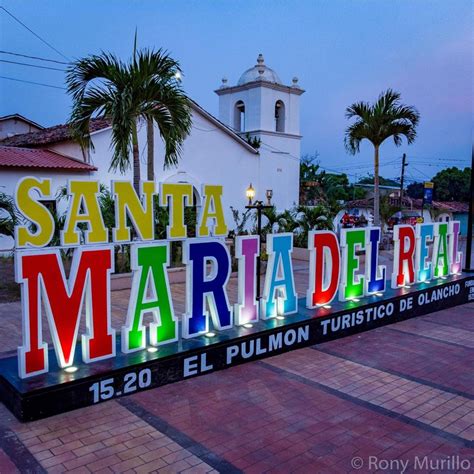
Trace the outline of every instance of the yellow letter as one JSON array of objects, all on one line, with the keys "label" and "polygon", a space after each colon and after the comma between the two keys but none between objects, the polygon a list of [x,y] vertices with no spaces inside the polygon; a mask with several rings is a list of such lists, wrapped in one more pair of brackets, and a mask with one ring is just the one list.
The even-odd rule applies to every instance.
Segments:
[{"label": "yellow letter", "polygon": [[51,179],[47,178],[43,179],[39,179],[32,177],[25,177],[18,182],[16,189],[15,199],[18,209],[26,218],[34,223],[36,227],[36,232],[31,232],[28,226],[15,226],[15,239],[17,247],[25,247],[29,246],[36,247],[45,247],[52,239],[55,227],[54,220],[48,209],[30,196],[30,191],[33,189],[37,190],[40,196],[51,199]]},{"label": "yellow letter", "polygon": [[192,205],[193,193],[193,188],[191,184],[185,183],[178,183],[174,184],[168,183],[161,183],[159,195],[160,206],[166,206],[168,203],[168,198],[169,196],[170,210],[170,225],[167,226],[167,235],[168,239],[178,239],[187,237],[187,229],[184,223],[184,206]]},{"label": "yellow letter", "polygon": [[79,237],[81,233],[76,230],[77,223],[88,223],[88,228],[85,232],[85,243],[108,243],[108,234],[104,224],[98,203],[99,185],[98,181],[82,181],[70,180],[68,183],[68,193],[70,200],[64,229],[61,233],[61,239],[62,245],[76,245],[80,243]]},{"label": "yellow letter", "polygon": [[203,209],[200,215],[199,221],[198,234],[199,237],[205,237],[210,235],[210,230],[207,224],[208,219],[213,219],[215,224],[213,230],[213,236],[227,236],[227,226],[225,222],[222,205],[221,196],[222,198],[223,187],[219,185],[203,185],[203,198],[204,200]]},{"label": "yellow letter", "polygon": [[127,181],[112,181],[112,190],[115,200],[115,212],[116,226],[113,230],[113,240],[116,242],[125,242],[130,240],[130,229],[126,224],[127,214],[131,220],[138,235],[141,240],[153,240],[154,235],[153,197],[155,190],[155,186],[153,181],[141,182],[141,189],[142,203],[139,199],[131,183]]}]

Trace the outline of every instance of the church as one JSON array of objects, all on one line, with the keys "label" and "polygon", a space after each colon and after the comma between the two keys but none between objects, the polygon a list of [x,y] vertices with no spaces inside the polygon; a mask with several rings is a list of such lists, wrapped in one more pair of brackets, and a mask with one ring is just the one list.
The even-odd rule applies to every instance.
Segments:
[{"label": "church", "polygon": [[[266,201],[268,195],[272,195],[272,202],[279,210],[288,209],[298,203],[299,189],[300,131],[300,97],[304,92],[295,76],[291,85],[285,85],[274,70],[266,65],[261,53],[255,65],[244,72],[235,85],[229,85],[225,77],[216,91],[219,102],[219,118],[214,116],[190,99],[192,114],[192,129],[184,143],[182,157],[177,167],[164,169],[164,149],[159,132],[155,132],[155,174],[158,182],[193,184],[195,204],[198,208],[201,204],[201,184],[220,184],[224,187],[223,202],[225,215],[229,230],[234,228],[231,207],[242,211],[246,203],[246,191],[250,184],[255,190],[255,199]],[[112,155],[111,144],[111,129],[107,120],[95,119],[91,122],[91,133],[94,149],[85,153],[72,138],[67,124],[44,128],[17,114],[0,118],[0,191],[8,195],[14,195],[16,183],[22,176],[52,177],[54,190],[65,185],[68,179],[95,179],[109,187],[112,180],[132,180],[132,167],[123,174],[109,170]],[[139,123],[139,137],[142,179],[146,180],[146,123]],[[0,236],[0,251],[12,249],[13,239]]]}]

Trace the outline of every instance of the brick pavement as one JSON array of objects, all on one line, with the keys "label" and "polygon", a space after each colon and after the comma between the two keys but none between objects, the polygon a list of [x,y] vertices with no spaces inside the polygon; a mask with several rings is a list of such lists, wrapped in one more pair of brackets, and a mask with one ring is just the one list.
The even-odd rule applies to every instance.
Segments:
[{"label": "brick pavement", "polygon": [[[394,464],[386,470],[383,461],[409,461],[409,472],[414,472],[416,456],[420,463],[446,460],[471,462],[471,473],[474,467],[474,304],[469,304],[334,341],[162,387],[35,422],[21,424],[0,404],[0,473],[21,472],[170,472],[283,472],[321,473],[362,472],[401,472]],[[1,354],[7,355],[18,345],[20,334],[19,303],[0,304],[0,316],[11,332],[8,338],[3,330],[0,339]],[[125,313],[128,291],[114,292],[114,325],[119,326]],[[183,285],[171,286],[177,314],[183,310]],[[307,274],[302,265],[295,276],[298,292],[305,289]],[[351,467],[351,459],[359,456],[365,464],[358,472]],[[230,280],[230,299],[235,299],[236,281]],[[455,472],[446,465],[436,472]]]}]

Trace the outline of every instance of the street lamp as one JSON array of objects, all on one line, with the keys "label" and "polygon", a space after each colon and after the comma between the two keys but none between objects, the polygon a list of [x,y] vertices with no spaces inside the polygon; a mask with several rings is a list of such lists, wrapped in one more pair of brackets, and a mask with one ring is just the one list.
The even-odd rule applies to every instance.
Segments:
[{"label": "street lamp", "polygon": [[249,200],[246,209],[255,209],[257,212],[257,233],[259,236],[259,255],[257,256],[256,269],[256,286],[257,300],[261,300],[260,291],[260,287],[261,251],[262,236],[261,235],[261,222],[262,210],[272,208],[271,199],[273,195],[273,191],[271,189],[266,191],[267,202],[266,206],[262,201],[255,200],[252,204],[252,200],[255,196],[255,190],[251,183],[250,184],[246,191],[246,196]]},{"label": "street lamp", "polygon": [[273,195],[273,191],[272,189],[268,189],[266,192],[267,202],[267,204],[271,206],[271,200]]},{"label": "street lamp", "polygon": [[246,191],[246,196],[248,199],[249,200],[248,203],[249,206],[252,205],[253,198],[255,197],[255,190],[252,185],[252,183],[250,183],[250,184]]}]

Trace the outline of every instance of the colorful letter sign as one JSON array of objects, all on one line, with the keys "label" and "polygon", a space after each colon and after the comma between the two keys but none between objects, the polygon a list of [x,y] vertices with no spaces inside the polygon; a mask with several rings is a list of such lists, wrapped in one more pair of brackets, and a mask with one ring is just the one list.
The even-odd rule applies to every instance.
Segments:
[{"label": "colorful letter sign", "polygon": [[342,229],[341,234],[342,265],[343,271],[339,293],[339,300],[344,301],[364,296],[365,279],[362,273],[357,273],[360,267],[360,258],[357,254],[357,251],[365,250],[365,242],[366,234],[364,229]]},{"label": "colorful letter sign", "polygon": [[431,261],[429,258],[429,243],[433,243],[434,232],[434,228],[433,224],[421,224],[416,227],[416,278],[417,282],[426,282],[431,280],[432,276],[432,266]]},{"label": "colorful letter sign", "polygon": [[370,227],[366,229],[366,267],[365,280],[366,284],[365,293],[367,295],[381,293],[385,292],[386,276],[386,267],[378,264],[379,248],[381,237],[381,229],[377,227]]},{"label": "colorful letter sign", "polygon": [[261,314],[262,319],[267,319],[294,313],[297,312],[298,304],[297,296],[295,288],[291,256],[293,245],[293,233],[283,233],[281,234],[267,235],[267,252],[269,256],[264,289]]},{"label": "colorful letter sign", "polygon": [[310,252],[309,288],[307,293],[306,304],[307,308],[312,308],[329,304],[335,296],[338,289],[340,273],[340,250],[337,235],[330,231],[310,231],[308,237],[308,248]]},{"label": "colorful letter sign", "polygon": [[413,284],[415,280],[414,261],[415,245],[416,243],[415,232],[414,228],[409,225],[400,225],[394,227],[394,263],[393,261],[394,268],[392,276],[392,288],[398,288],[407,285]]},{"label": "colorful letter sign", "polygon": [[[232,268],[223,203],[223,187],[216,185],[203,185],[202,204],[196,224],[197,238],[188,239],[184,216],[185,207],[193,204],[195,190],[190,183],[160,183],[158,200],[154,181],[142,182],[139,195],[129,181],[113,181],[112,194],[115,204],[115,224],[112,228],[112,241],[130,246],[132,286],[126,319],[121,326],[121,349],[124,354],[175,343],[180,338],[211,337],[210,331],[224,331],[236,325],[248,328],[260,321],[292,314],[299,310],[292,263],[293,233],[267,234],[265,255],[260,256],[260,237],[253,235],[236,236],[235,255],[237,301],[230,305],[227,290]],[[85,307],[86,331],[81,336],[82,361],[87,363],[115,356],[115,328],[111,326],[110,279],[114,269],[113,244],[108,243],[110,230],[105,227],[99,204],[100,183],[90,180],[71,180],[68,185],[68,203],[64,229],[55,229],[55,220],[41,199],[52,197],[51,180],[26,176],[18,183],[15,197],[18,209],[31,224],[17,226],[15,230],[16,255],[16,277],[22,288],[23,340],[18,352],[19,375],[23,378],[47,372],[49,367],[48,346],[43,337],[42,307],[44,307],[59,367],[68,368],[74,363],[82,308]],[[306,295],[306,308],[315,309],[314,316],[320,316],[319,307],[329,308],[338,291],[342,307],[354,308],[361,298],[382,296],[386,288],[387,267],[379,264],[379,248],[383,232],[377,227],[342,229],[340,236],[329,230],[308,232],[309,280]],[[394,226],[394,258],[391,286],[395,289],[460,273],[462,254],[459,250],[460,222],[448,222]],[[170,262],[170,241],[182,240],[186,280],[186,307],[180,326],[174,312],[168,273]],[[170,218],[166,240],[155,240],[156,205],[168,206]],[[73,251],[71,274],[66,279],[60,247],[47,247],[56,231],[60,233],[62,245]],[[257,261],[268,256],[262,298],[257,293]]]},{"label": "colorful letter sign", "polygon": [[259,236],[237,236],[235,243],[235,255],[238,260],[238,303],[234,305],[234,324],[239,325],[257,322],[259,317],[259,310],[257,301],[256,286],[256,262],[259,255]]},{"label": "colorful letter sign", "polygon": [[[212,319],[213,327],[218,330],[222,330],[232,327],[232,312],[229,304],[226,287],[230,274],[231,268],[229,252],[224,243],[216,239],[201,240],[197,239],[189,239],[184,245],[184,262],[186,266],[186,279],[188,290],[186,298],[186,312],[183,319],[183,338],[190,338],[209,332],[209,319]],[[208,305],[209,311],[205,309]]]},{"label": "colorful letter sign", "polygon": [[177,340],[177,323],[175,319],[168,280],[167,268],[169,264],[169,244],[165,241],[158,241],[152,244],[135,244],[131,247],[133,278],[126,323],[122,330],[122,351],[126,353],[144,349],[147,345],[145,328],[142,323],[143,314],[152,313],[154,323],[150,323],[149,334],[149,341],[152,346],[157,346]]},{"label": "colorful letter sign", "polygon": [[66,280],[59,250],[24,252],[17,258],[16,281],[22,285],[23,317],[23,344],[19,349],[19,375],[25,377],[40,374],[48,371],[48,345],[43,341],[41,309],[43,303],[46,310],[49,326],[59,366],[65,368],[73,364],[81,312],[85,299],[86,321],[86,333],[82,335],[82,360],[87,363],[115,356],[115,332],[111,327],[110,300],[110,275],[113,270],[112,247],[97,248],[80,249],[75,250],[69,279]]}]

